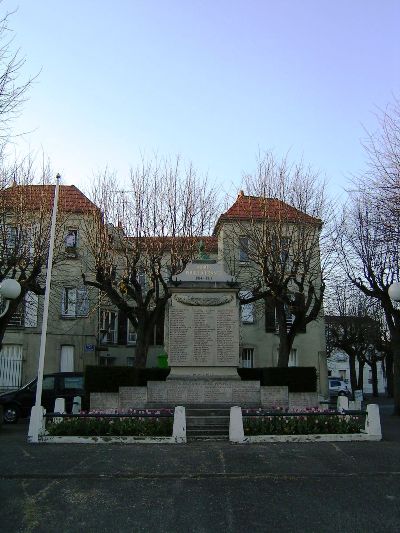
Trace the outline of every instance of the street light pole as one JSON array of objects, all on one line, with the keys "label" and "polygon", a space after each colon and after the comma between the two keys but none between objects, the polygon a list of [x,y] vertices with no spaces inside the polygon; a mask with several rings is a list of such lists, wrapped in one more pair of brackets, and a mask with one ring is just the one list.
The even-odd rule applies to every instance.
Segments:
[{"label": "street light pole", "polygon": [[47,265],[45,293],[40,347],[38,369],[38,373],[36,391],[36,399],[35,404],[32,408],[28,433],[28,440],[34,443],[38,442],[39,436],[39,432],[42,430],[44,409],[41,405],[41,401],[43,380],[44,361],[45,357],[46,341],[48,318],[50,291],[53,257],[57,211],[59,190],[60,178],[59,174],[56,175],[56,184],[53,205],[50,236],[49,251]]}]

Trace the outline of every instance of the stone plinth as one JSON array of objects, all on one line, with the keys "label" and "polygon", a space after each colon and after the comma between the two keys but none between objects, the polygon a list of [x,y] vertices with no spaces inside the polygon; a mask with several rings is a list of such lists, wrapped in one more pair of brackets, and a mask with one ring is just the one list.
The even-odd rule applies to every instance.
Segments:
[{"label": "stone plinth", "polygon": [[187,405],[209,404],[222,405],[259,406],[260,402],[260,383],[256,381],[249,381],[214,379],[198,379],[194,380],[186,379],[175,379],[164,382],[151,381],[147,383],[148,403],[150,405],[169,406],[178,404]]}]

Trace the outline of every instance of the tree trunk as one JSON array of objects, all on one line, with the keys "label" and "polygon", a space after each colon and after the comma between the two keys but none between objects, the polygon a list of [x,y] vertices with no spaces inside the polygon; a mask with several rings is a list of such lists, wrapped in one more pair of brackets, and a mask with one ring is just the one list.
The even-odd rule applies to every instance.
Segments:
[{"label": "tree trunk", "polygon": [[355,364],[356,358],[354,354],[348,354],[349,356],[350,379],[350,380],[352,392],[354,395],[354,390],[358,389],[357,388],[357,383],[356,366]]},{"label": "tree trunk", "polygon": [[364,378],[364,371],[365,361],[361,359],[359,359],[358,362],[358,376],[357,389],[359,390],[363,390]]},{"label": "tree trunk", "polygon": [[147,361],[147,357],[150,341],[150,335],[153,331],[153,327],[146,323],[142,325],[140,322],[136,332],[137,336],[135,354],[135,366],[141,368],[145,368]]},{"label": "tree trunk", "polygon": [[400,334],[396,331],[392,336],[391,342],[392,346],[393,360],[393,382],[394,412],[395,415],[400,415]]},{"label": "tree trunk", "polygon": [[276,310],[278,326],[279,334],[279,338],[278,367],[288,367],[289,357],[290,352],[292,343],[289,342],[289,338],[287,328],[286,320],[286,316],[283,305],[277,305]]},{"label": "tree trunk", "polygon": [[372,393],[373,397],[378,397],[378,382],[377,367],[377,363],[375,359],[372,359],[370,364],[372,376]]},{"label": "tree trunk", "polygon": [[394,393],[393,392],[394,387],[393,384],[393,355],[389,350],[386,354],[385,361],[385,367],[387,386],[387,397],[392,398]]}]

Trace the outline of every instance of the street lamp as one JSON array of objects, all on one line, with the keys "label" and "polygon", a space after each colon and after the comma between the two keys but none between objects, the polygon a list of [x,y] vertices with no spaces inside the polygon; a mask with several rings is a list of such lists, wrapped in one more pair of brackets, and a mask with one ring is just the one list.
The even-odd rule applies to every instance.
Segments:
[{"label": "street lamp", "polygon": [[393,300],[397,302],[399,302],[400,300],[400,282],[395,282],[391,284],[388,290],[389,297]]},{"label": "street lamp", "polygon": [[5,307],[0,314],[0,318],[4,317],[8,310],[9,309],[10,301],[16,299],[20,295],[21,291],[21,286],[17,280],[10,278],[5,278],[0,284],[0,294],[6,301]]}]

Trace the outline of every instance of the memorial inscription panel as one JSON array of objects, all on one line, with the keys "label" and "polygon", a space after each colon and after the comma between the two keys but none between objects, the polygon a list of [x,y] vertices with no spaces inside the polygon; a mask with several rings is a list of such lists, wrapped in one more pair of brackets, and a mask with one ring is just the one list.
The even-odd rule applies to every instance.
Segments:
[{"label": "memorial inscription panel", "polygon": [[238,365],[239,327],[239,321],[238,310],[235,302],[219,305],[185,305],[174,299],[169,310],[169,361],[172,366],[234,366]]}]

